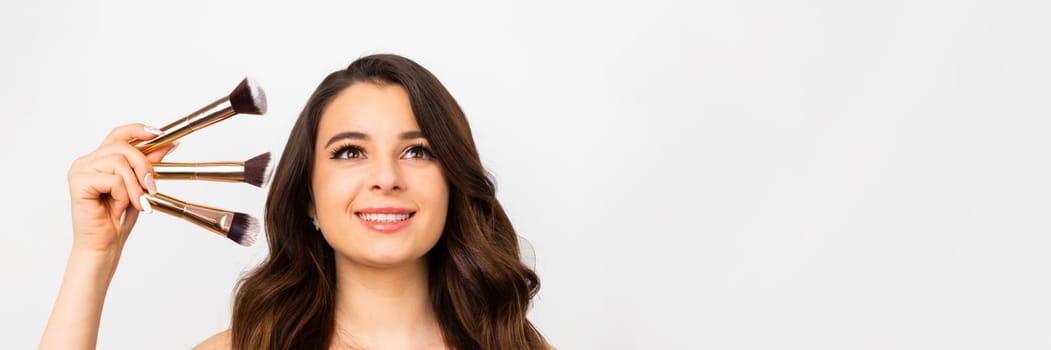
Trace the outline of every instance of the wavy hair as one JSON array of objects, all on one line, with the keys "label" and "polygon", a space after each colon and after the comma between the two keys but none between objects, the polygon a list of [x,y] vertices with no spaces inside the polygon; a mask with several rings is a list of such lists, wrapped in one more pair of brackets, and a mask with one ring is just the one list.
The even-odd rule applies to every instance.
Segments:
[{"label": "wavy hair", "polygon": [[233,349],[326,349],[333,339],[336,281],[333,249],[313,227],[309,214],[312,197],[312,174],[317,131],[322,112],[334,97],[354,83],[398,84],[407,90],[413,114],[441,167],[450,189],[447,220],[440,239],[428,253],[429,295],[447,346],[456,349],[548,349],[549,345],[525,316],[531,300],[540,288],[536,273],[520,261],[517,235],[495,195],[495,184],[482,165],[466,117],[456,101],[433,74],[412,60],[397,55],[382,54],[366,56],[354,61],[347,69],[333,72],[323,80],[309,99],[294,125],[274,174],[265,208],[266,233],[269,244],[269,256],[239,282],[234,297],[231,336]]}]

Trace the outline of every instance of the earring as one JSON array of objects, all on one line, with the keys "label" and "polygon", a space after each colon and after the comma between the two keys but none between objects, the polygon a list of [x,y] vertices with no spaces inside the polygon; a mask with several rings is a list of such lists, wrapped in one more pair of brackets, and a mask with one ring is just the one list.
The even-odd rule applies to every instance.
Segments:
[{"label": "earring", "polygon": [[316,217],[312,215],[311,220],[312,218],[312,223],[315,228],[315,230],[320,231],[320,226],[318,221]]}]

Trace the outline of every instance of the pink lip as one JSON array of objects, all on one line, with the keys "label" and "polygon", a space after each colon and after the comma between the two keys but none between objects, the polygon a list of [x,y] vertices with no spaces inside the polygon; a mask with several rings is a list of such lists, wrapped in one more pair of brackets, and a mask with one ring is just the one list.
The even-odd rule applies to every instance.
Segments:
[{"label": "pink lip", "polygon": [[[408,226],[414,216],[414,211],[408,209],[392,207],[371,207],[355,212],[357,219],[366,227],[375,231],[383,233],[394,233]],[[356,214],[411,214],[407,219],[397,222],[387,223],[389,222],[377,222],[364,220]]]},{"label": "pink lip", "polygon": [[370,208],[366,208],[358,211],[355,213],[361,213],[384,214],[409,214],[414,212],[408,209],[395,207],[372,207]]}]

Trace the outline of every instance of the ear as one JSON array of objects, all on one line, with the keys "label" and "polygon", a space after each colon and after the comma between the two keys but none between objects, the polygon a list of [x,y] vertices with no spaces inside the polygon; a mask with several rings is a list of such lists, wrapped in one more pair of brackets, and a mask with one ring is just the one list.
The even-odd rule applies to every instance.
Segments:
[{"label": "ear", "polygon": [[317,231],[320,231],[320,225],[317,216],[316,209],[312,201],[308,206],[308,215],[310,218],[313,225]]}]

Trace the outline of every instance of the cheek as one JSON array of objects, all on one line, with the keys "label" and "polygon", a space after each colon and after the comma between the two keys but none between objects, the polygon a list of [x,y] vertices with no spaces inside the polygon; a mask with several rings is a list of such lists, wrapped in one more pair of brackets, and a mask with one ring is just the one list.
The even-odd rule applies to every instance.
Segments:
[{"label": "cheek", "polygon": [[448,207],[448,202],[449,192],[447,183],[439,170],[430,170],[417,179],[415,186],[418,190],[421,199],[438,218],[444,218]]},{"label": "cheek", "polygon": [[316,172],[313,178],[313,187],[314,191],[315,205],[319,212],[331,210],[338,210],[349,207],[358,194],[364,182],[362,176],[360,176],[353,171],[348,170],[336,171],[327,169]]}]

